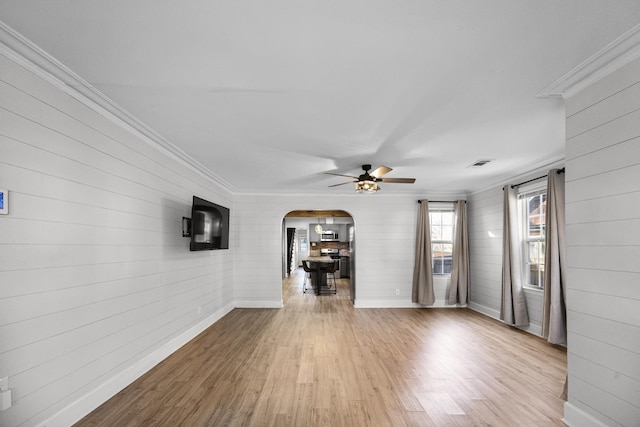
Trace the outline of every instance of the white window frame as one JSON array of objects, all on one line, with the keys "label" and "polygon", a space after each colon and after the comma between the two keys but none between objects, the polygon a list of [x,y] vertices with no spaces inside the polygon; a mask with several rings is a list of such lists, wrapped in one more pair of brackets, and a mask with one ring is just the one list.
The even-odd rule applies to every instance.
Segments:
[{"label": "white window frame", "polygon": [[[523,286],[528,289],[543,292],[544,288],[544,252],[546,244],[546,223],[544,229],[544,235],[540,237],[533,237],[529,236],[529,221],[527,199],[534,196],[546,195],[547,189],[546,181],[532,184],[518,188],[518,211],[520,228],[519,233],[521,244],[522,280]],[[533,259],[537,258],[539,262],[531,262],[532,258],[530,251],[530,244],[537,242],[543,243],[536,248],[539,252]],[[530,280],[531,264],[538,265],[537,274],[538,275],[537,282],[541,285],[536,284],[535,281]]]},{"label": "white window frame", "polygon": [[[436,206],[429,205],[429,217],[431,230],[430,230],[432,250],[432,260],[433,276],[450,276],[451,272],[436,272],[436,260],[433,249],[436,244],[450,244],[453,252],[453,237],[455,230],[454,230],[456,221],[454,208],[452,204],[448,203],[444,204],[433,204]],[[452,214],[451,235],[451,239],[434,239],[434,235],[433,230],[434,224],[432,220],[432,213],[441,213],[443,212],[447,212]],[[443,226],[440,223],[441,231]]]},{"label": "white window frame", "polygon": [[298,229],[296,232],[296,236],[298,240],[298,244],[299,246],[298,248],[300,252],[309,252],[309,243],[308,234],[306,229]]}]

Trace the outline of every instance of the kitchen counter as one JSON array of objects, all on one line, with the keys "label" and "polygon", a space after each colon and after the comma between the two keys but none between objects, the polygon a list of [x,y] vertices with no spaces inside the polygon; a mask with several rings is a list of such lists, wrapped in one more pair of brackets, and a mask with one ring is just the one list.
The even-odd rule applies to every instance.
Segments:
[{"label": "kitchen counter", "polygon": [[[331,264],[337,261],[328,256],[309,256],[306,260],[310,268],[315,269],[315,271],[311,275],[311,281],[316,295],[327,292],[321,292],[327,290],[327,286],[326,269],[328,267],[323,267],[317,264]],[[329,292],[333,294],[337,293],[336,292],[336,288]]]},{"label": "kitchen counter", "polygon": [[308,262],[331,263],[334,262],[334,261],[335,260],[328,256],[310,256],[306,258]]}]

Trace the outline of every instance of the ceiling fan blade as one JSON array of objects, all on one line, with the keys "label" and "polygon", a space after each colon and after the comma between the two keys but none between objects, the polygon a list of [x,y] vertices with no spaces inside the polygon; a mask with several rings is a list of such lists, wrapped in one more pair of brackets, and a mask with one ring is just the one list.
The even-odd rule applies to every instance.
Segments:
[{"label": "ceiling fan blade", "polygon": [[376,181],[380,181],[390,183],[406,183],[411,184],[415,182],[415,178],[381,178]]},{"label": "ceiling fan blade", "polygon": [[347,184],[350,184],[354,182],[352,181],[347,181],[349,182],[338,183],[340,184],[329,185],[329,187],[335,187]]},{"label": "ceiling fan blade", "polygon": [[383,166],[380,166],[372,172],[371,171],[370,175],[376,178],[379,178],[384,175],[392,171],[392,168],[387,167],[382,165]]},{"label": "ceiling fan blade", "polygon": [[358,179],[358,177],[356,176],[341,174],[329,172],[325,172],[325,174],[333,175],[338,176],[347,177],[355,179]]}]

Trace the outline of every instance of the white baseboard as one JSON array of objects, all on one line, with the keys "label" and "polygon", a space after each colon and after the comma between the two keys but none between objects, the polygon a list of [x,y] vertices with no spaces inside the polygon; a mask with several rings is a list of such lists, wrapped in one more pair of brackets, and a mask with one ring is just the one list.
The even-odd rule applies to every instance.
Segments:
[{"label": "white baseboard", "polygon": [[[496,319],[501,321],[499,311],[476,303],[471,302],[468,306],[468,308],[492,318]],[[542,325],[535,323],[530,323],[527,327],[518,327],[518,329],[522,330],[536,336],[541,337],[542,335]]]},{"label": "white baseboard", "polygon": [[178,336],[174,338],[152,353],[101,385],[81,398],[61,410],[48,419],[40,423],[38,427],[64,427],[72,425],[108,400],[158,364],[210,326],[234,309],[233,304],[229,304],[207,317]]},{"label": "white baseboard", "polygon": [[434,304],[429,306],[413,303],[411,301],[403,300],[368,300],[356,299],[354,302],[354,308],[460,308],[466,306],[453,305],[447,304],[445,300],[436,300]]},{"label": "white baseboard", "polygon": [[594,417],[583,410],[573,405],[569,402],[565,402],[564,407],[564,416],[562,420],[563,423],[571,427],[607,427],[607,425]]},{"label": "white baseboard", "polygon": [[284,304],[282,299],[278,300],[236,300],[234,304],[235,308],[283,308]]},{"label": "white baseboard", "polygon": [[482,305],[472,302],[470,302],[468,306],[468,308],[475,311],[497,320],[500,320],[500,315],[499,311],[486,306]]},{"label": "white baseboard", "polygon": [[530,323],[529,325],[530,326],[518,328],[524,331],[532,334],[539,337],[542,337],[542,325],[534,323]]}]

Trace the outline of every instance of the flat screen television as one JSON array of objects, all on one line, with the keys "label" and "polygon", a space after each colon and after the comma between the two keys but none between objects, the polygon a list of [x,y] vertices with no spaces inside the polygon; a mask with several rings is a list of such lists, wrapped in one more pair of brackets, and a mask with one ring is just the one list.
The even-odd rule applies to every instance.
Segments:
[{"label": "flat screen television", "polygon": [[229,209],[209,201],[193,196],[191,223],[191,235],[190,250],[195,251],[206,250],[229,249],[229,221],[230,213]]}]

